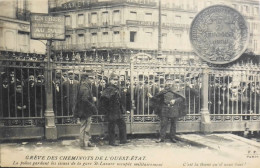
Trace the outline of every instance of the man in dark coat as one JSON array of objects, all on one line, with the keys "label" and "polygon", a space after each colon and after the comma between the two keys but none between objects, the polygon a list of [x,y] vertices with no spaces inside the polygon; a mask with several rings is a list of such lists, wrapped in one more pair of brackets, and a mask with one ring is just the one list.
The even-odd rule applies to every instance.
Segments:
[{"label": "man in dark coat", "polygon": [[31,116],[35,117],[36,115],[36,101],[35,103],[36,97],[36,87],[35,78],[33,74],[31,73],[28,78],[29,79],[25,82],[25,86],[24,87],[27,94],[27,98],[26,101],[28,101],[28,111],[30,118]]},{"label": "man in dark coat", "polygon": [[100,101],[100,105],[102,110],[106,114],[108,121],[108,127],[109,141],[109,145],[115,146],[119,146],[115,142],[115,126],[117,125],[119,129],[119,134],[120,144],[124,144],[128,142],[127,140],[126,133],[126,124],[122,115],[122,114],[125,110],[123,108],[121,100],[120,92],[118,86],[118,77],[116,74],[112,73],[110,76],[110,84],[103,90]]},{"label": "man in dark coat", "polygon": [[153,97],[149,96],[149,97],[153,98],[151,100],[155,107],[154,106],[155,111],[158,115],[160,118],[161,122],[160,137],[158,141],[156,141],[157,143],[162,142],[164,142],[165,139],[168,122],[169,119],[171,124],[170,129],[170,137],[171,141],[175,143],[176,141],[176,135],[175,137],[176,131],[176,127],[177,119],[182,116],[186,115],[185,105],[185,101],[184,90],[180,89],[180,85],[175,85],[172,79],[168,77],[165,83],[165,89],[159,92],[158,94]]},{"label": "man in dark coat", "polygon": [[78,89],[77,100],[77,104],[75,109],[74,116],[80,118],[81,127],[80,128],[80,146],[83,147],[95,147],[89,141],[91,137],[89,131],[90,131],[91,123],[91,117],[92,115],[97,113],[97,110],[94,103],[93,98],[92,92],[90,87],[91,83],[90,80],[88,80],[87,74],[83,74],[81,78],[81,81]]},{"label": "man in dark coat", "polygon": [[77,91],[79,83],[80,82],[74,79],[74,75],[73,71],[69,71],[68,74],[68,80],[67,80],[62,83],[63,99],[63,106],[64,116],[69,116],[73,115],[73,113],[76,103],[77,95]]}]

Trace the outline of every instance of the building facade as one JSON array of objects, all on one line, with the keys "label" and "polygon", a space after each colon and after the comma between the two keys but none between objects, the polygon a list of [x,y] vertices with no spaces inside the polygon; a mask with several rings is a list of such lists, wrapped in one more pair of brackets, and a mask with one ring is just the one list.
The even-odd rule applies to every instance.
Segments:
[{"label": "building facade", "polygon": [[[0,51],[7,51],[27,53],[37,52],[38,53],[45,53],[45,46],[43,41],[43,43],[36,40],[30,40],[30,13],[38,11],[38,13],[42,12],[46,13],[48,5],[47,1],[37,1],[39,2],[28,0],[4,0],[0,2],[0,12],[1,10],[0,17]],[[43,5],[40,10],[37,6],[41,4]]]},{"label": "building facade", "polygon": [[[65,15],[66,24],[66,40],[55,42],[55,50],[59,51],[76,52],[94,52],[106,55],[124,55],[129,58],[128,50],[135,53],[144,52],[157,56],[158,44],[158,28],[159,18],[158,1],[152,0],[77,0],[73,1],[61,0],[52,0],[50,6],[52,14]],[[179,62],[185,60],[193,60],[197,58],[194,53],[189,39],[189,28],[192,21],[196,14],[204,8],[211,5],[222,4],[230,6],[236,9],[243,14],[247,21],[250,31],[250,37],[248,49],[256,54],[260,54],[260,44],[259,46],[260,32],[259,2],[254,0],[246,1],[231,0],[225,1],[218,0],[212,1],[205,0],[201,1],[194,0],[190,1],[187,0],[167,1],[162,0],[162,7],[161,20],[162,26],[161,35],[162,49],[163,53],[167,58],[169,62]],[[104,54],[104,51],[109,53]]]}]

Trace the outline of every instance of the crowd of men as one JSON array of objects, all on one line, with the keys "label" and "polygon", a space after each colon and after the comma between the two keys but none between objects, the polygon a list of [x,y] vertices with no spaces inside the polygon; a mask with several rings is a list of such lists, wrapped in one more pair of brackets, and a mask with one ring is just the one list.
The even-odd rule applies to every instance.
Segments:
[{"label": "crowd of men", "polygon": [[[129,113],[134,108],[134,114],[143,115],[157,114],[160,118],[161,122],[160,139],[156,142],[163,142],[165,138],[167,125],[169,120],[171,125],[170,136],[172,142],[176,142],[175,134],[176,132],[176,123],[178,118],[184,116],[188,113],[198,113],[200,109],[200,99],[201,81],[199,76],[188,77],[169,75],[146,75],[142,74],[135,76],[132,86],[129,75],[118,75],[115,71],[106,75],[102,74],[98,74],[92,71],[85,71],[80,72],[68,70],[69,71],[56,70],[53,74],[52,88],[53,92],[53,108],[56,116],[74,117],[80,119],[81,126],[80,131],[80,143],[82,147],[90,147],[94,146],[89,142],[90,137],[91,115],[105,115],[108,122],[109,144],[113,146],[119,145],[115,141],[115,127],[118,126],[120,143],[123,144],[128,142],[126,138],[126,124],[122,115]],[[24,71],[12,71],[1,72],[1,98],[3,117],[43,117],[45,106],[45,81],[43,71]],[[209,110],[217,114],[238,113],[242,114],[259,113],[260,87],[258,81],[244,82],[230,78],[228,81],[210,82],[209,97]]]},{"label": "crowd of men", "polygon": [[28,77],[24,78],[22,71],[17,71],[11,70],[13,71],[5,72],[1,73],[1,80],[2,86],[1,90],[2,94],[1,93],[2,107],[3,117],[42,117],[45,109],[45,95],[44,76],[42,72],[38,70],[37,74],[32,72],[28,72]]}]

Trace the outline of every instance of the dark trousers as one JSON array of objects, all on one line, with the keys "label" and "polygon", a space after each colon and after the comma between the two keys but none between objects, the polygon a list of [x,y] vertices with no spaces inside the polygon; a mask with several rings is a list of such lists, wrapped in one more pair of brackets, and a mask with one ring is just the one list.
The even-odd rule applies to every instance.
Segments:
[{"label": "dark trousers", "polygon": [[115,142],[115,127],[117,124],[119,131],[119,138],[121,143],[123,143],[127,140],[126,135],[126,124],[124,120],[125,119],[120,118],[120,119],[109,121],[108,126],[109,140],[109,144],[114,144]]},{"label": "dark trousers", "polygon": [[176,133],[176,127],[177,121],[177,117],[172,118],[167,118],[169,117],[162,116],[161,119],[161,125],[160,134],[160,138],[164,140],[166,135],[167,127],[169,120],[170,119],[170,138],[174,138]]}]

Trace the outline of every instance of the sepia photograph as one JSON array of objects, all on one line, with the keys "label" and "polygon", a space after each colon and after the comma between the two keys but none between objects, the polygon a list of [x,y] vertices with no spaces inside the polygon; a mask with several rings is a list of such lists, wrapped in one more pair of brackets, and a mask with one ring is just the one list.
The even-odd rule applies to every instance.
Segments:
[{"label": "sepia photograph", "polygon": [[254,0],[0,0],[0,167],[55,167],[74,168],[82,167],[93,168],[258,168],[260,163],[260,0]]}]

